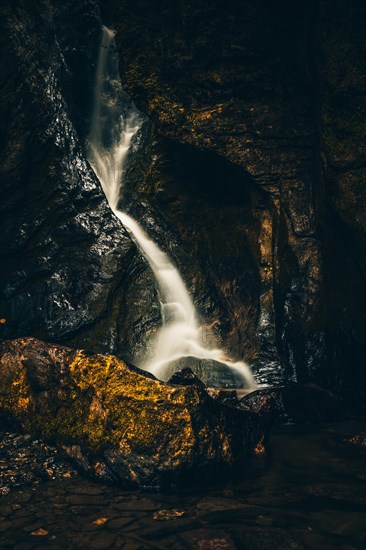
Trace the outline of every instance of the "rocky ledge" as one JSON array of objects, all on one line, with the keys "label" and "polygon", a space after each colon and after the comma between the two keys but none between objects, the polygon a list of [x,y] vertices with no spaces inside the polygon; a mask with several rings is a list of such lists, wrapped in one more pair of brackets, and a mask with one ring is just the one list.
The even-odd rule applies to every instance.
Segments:
[{"label": "rocky ledge", "polygon": [[62,449],[84,472],[103,480],[138,486],[153,486],[176,482],[196,476],[243,466],[245,458],[252,453],[263,449],[264,435],[260,416],[247,410],[241,411],[212,398],[205,389],[197,385],[175,386],[161,382],[149,374],[127,365],[121,359],[107,355],[91,355],[82,350],[76,350],[58,345],[47,344],[34,338],[20,338],[3,342],[0,347],[0,416],[16,423],[20,429]]}]

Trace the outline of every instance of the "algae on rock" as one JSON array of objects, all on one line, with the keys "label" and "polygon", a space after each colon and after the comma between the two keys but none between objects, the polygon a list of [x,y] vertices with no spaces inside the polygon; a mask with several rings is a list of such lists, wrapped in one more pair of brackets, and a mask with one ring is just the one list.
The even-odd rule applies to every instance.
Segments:
[{"label": "algae on rock", "polygon": [[262,437],[260,423],[255,415],[230,408],[214,401],[203,388],[196,386],[170,386],[139,370],[128,366],[120,359],[106,355],[89,355],[85,351],[47,344],[31,337],[4,342],[0,349],[0,412],[18,421],[24,430],[61,446],[85,470],[94,475],[128,484],[154,485],[178,479],[185,474],[241,465],[246,455],[252,452]]}]

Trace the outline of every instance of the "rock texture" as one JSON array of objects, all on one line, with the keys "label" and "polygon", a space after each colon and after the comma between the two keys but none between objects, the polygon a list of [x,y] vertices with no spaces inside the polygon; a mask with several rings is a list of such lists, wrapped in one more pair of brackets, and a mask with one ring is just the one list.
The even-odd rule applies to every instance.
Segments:
[{"label": "rock texture", "polygon": [[235,358],[245,358],[253,367],[259,380],[267,383],[314,382],[348,394],[352,403],[364,404],[366,307],[365,272],[365,85],[365,2],[355,0],[351,7],[346,0],[312,0],[306,3],[258,1],[160,2],[157,10],[146,0],[87,0],[80,2],[45,0],[4,0],[0,9],[2,58],[0,76],[0,118],[3,130],[0,140],[2,225],[0,248],[2,267],[0,278],[0,329],[3,339],[29,335],[99,352],[121,354],[130,362],[142,358],[161,321],[157,294],[152,274],[119,223],[113,218],[83,151],[90,121],[95,65],[100,38],[100,8],[103,21],[116,28],[122,82],[140,109],[149,115],[133,158],[128,162],[123,200],[126,207],[177,264],[207,325],[207,340],[213,336]]},{"label": "rock texture", "polygon": [[256,415],[226,407],[210,398],[203,388],[196,386],[169,386],[138,370],[129,367],[122,361],[113,356],[87,354],[83,351],[44,343],[32,338],[5,341],[1,346],[0,381],[0,413],[16,420],[25,431],[57,444],[85,471],[104,480],[112,480],[129,485],[158,485],[191,477],[196,474],[205,475],[213,471],[224,471],[229,467],[242,466],[245,457],[253,451],[263,438]]},{"label": "rock texture", "polygon": [[[352,9],[345,0],[296,3],[285,0],[275,4],[266,0],[235,2],[161,2],[160,9],[152,12],[146,0],[133,2],[105,0],[101,3],[105,16],[113,19],[117,32],[117,46],[122,60],[121,69],[123,84],[141,109],[148,113],[164,136],[185,145],[187,155],[192,148],[202,151],[201,160],[208,167],[222,156],[238,168],[237,189],[250,191],[252,198],[245,216],[243,195],[234,199],[238,208],[234,214],[227,204],[235,195],[225,176],[218,182],[211,173],[197,181],[193,193],[190,187],[191,177],[178,190],[160,174],[158,190],[172,199],[161,205],[162,216],[172,221],[189,249],[206,221],[218,239],[211,252],[206,245],[202,254],[205,263],[220,273],[206,288],[215,289],[213,301],[230,303],[231,321],[226,317],[224,305],[218,318],[213,307],[211,318],[227,346],[251,359],[258,376],[265,380],[316,381],[334,388],[366,386],[360,358],[364,357],[365,310],[365,212],[364,163],[365,135],[363,124],[365,106],[364,3],[358,0]],[[200,203],[201,216],[192,216],[188,234],[179,228],[184,206],[210,187],[212,180],[227,224],[226,228],[209,198],[205,209]],[[243,228],[241,240],[237,232],[234,241],[242,243],[240,257],[247,256],[246,281],[241,278],[242,266],[234,267],[231,220],[237,228]],[[220,262],[232,262],[232,271],[226,274]],[[239,335],[240,343],[230,340],[230,330]],[[247,288],[248,296],[239,293],[242,288]]]},{"label": "rock texture", "polygon": [[[344,0],[336,2],[322,1],[320,13],[320,44],[323,55],[321,88],[322,100],[320,113],[321,131],[321,142],[324,213],[322,231],[324,247],[324,291],[327,310],[327,353],[331,363],[325,374],[325,380],[330,383],[366,390],[364,362],[366,351],[366,294],[365,290],[366,270],[366,99],[366,46],[364,41],[366,8],[363,2],[357,1],[351,6]],[[364,410],[365,394],[360,392],[357,396],[353,396]]]},{"label": "rock texture", "polygon": [[[225,176],[216,183],[221,192],[221,200],[209,226],[217,239],[212,247],[210,263],[232,262],[232,273],[220,272],[218,290],[232,305],[231,310],[241,323],[231,323],[231,329],[240,335],[241,343],[251,337],[254,352],[252,361],[258,374],[264,369],[263,378],[268,380],[274,371],[278,378],[307,379],[320,365],[325,353],[322,327],[315,326],[320,315],[322,294],[321,252],[316,220],[318,141],[315,113],[317,106],[315,74],[311,65],[312,26],[314,22],[314,2],[299,7],[290,2],[275,4],[265,1],[228,3],[217,1],[205,5],[187,1],[178,6],[165,2],[162,9],[151,14],[147,2],[141,0],[132,6],[127,2],[107,2],[118,30],[117,42],[123,64],[123,83],[138,105],[149,114],[164,135],[194,147],[225,158],[241,169],[236,188],[242,191],[235,195]],[[237,256],[248,256],[247,266],[235,266],[234,253],[229,247],[231,242],[242,243]],[[235,202],[237,208],[245,204],[244,193],[252,195],[247,212],[226,208],[225,200]],[[195,236],[202,216],[207,218],[207,207],[203,207],[201,216],[192,220],[190,231]],[[232,235],[230,223],[242,228],[242,235]],[[213,155],[204,157],[207,166],[215,163]],[[249,300],[239,292],[245,287],[250,296]],[[211,173],[205,184],[211,191]],[[218,212],[222,207],[224,214],[224,224]],[[237,355],[245,351],[237,344]],[[245,272],[249,281],[239,276]]]},{"label": "rock texture", "polygon": [[283,387],[263,388],[255,391],[243,397],[235,406],[240,409],[249,411],[260,415],[263,421],[269,428],[276,424],[291,422],[297,424],[306,423],[329,422],[338,420],[344,416],[345,411],[343,399],[329,391],[314,384],[291,384]]},{"label": "rock texture", "polygon": [[52,480],[63,480],[71,478],[76,478],[78,475],[76,471],[57,449],[34,438],[29,434],[22,435],[20,434],[0,431],[0,496],[3,497],[14,491],[23,490],[27,487],[38,488],[41,482]]},{"label": "rock texture", "polygon": [[140,335],[145,322],[140,304],[147,303],[150,308],[149,327],[160,319],[156,293],[149,270],[119,222],[111,214],[100,186],[83,153],[94,88],[94,69],[100,41],[99,7],[95,1],[58,3],[40,0],[30,3],[19,1],[2,3],[0,9],[2,55],[0,77],[0,118],[3,129],[0,142],[1,198],[1,216],[0,255],[1,259],[0,296],[1,338],[29,335],[86,347],[90,350],[116,353],[142,345]]}]

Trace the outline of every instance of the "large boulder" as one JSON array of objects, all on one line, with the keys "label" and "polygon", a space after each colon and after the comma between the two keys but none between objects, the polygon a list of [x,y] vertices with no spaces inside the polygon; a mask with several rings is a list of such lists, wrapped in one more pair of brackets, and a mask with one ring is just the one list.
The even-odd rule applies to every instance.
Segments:
[{"label": "large boulder", "polygon": [[249,411],[258,415],[262,418],[266,426],[270,427],[276,424],[286,422],[302,423],[315,422],[326,422],[338,420],[343,416],[345,411],[342,399],[337,395],[330,391],[315,384],[289,384],[285,386],[268,388],[261,388],[244,396],[237,405],[237,408],[244,411]]},{"label": "large boulder", "polygon": [[89,355],[84,351],[45,343],[33,338],[22,338],[4,342],[0,348],[0,413],[17,421],[22,429],[64,449],[82,469],[90,474],[129,485],[151,486],[178,481],[192,475],[242,465],[245,458],[263,439],[256,414],[227,407],[212,399],[203,388],[196,386],[171,386],[138,369],[126,365],[122,360],[110,355]]},{"label": "large boulder", "polygon": [[201,359],[191,356],[186,356],[173,361],[167,366],[167,371],[172,374],[169,383],[176,384],[174,376],[180,372],[185,372],[188,368],[206,387],[225,388],[241,388],[246,384],[238,372],[231,368],[227,365],[218,361],[210,359]]}]

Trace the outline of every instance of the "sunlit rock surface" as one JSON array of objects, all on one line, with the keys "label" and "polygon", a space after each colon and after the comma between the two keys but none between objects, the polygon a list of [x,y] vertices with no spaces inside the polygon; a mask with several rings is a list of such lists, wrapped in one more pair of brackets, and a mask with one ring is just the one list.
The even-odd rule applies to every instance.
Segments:
[{"label": "sunlit rock surface", "polygon": [[1,347],[0,385],[1,389],[0,406],[1,413],[16,420],[25,431],[57,444],[87,473],[105,480],[111,480],[127,484],[154,485],[176,481],[199,473],[203,476],[245,464],[244,460],[263,438],[256,415],[224,406],[209,397],[203,388],[196,386],[169,386],[142,371],[129,367],[122,361],[113,356],[87,354],[83,351],[44,343],[31,337],[4,342]]}]

